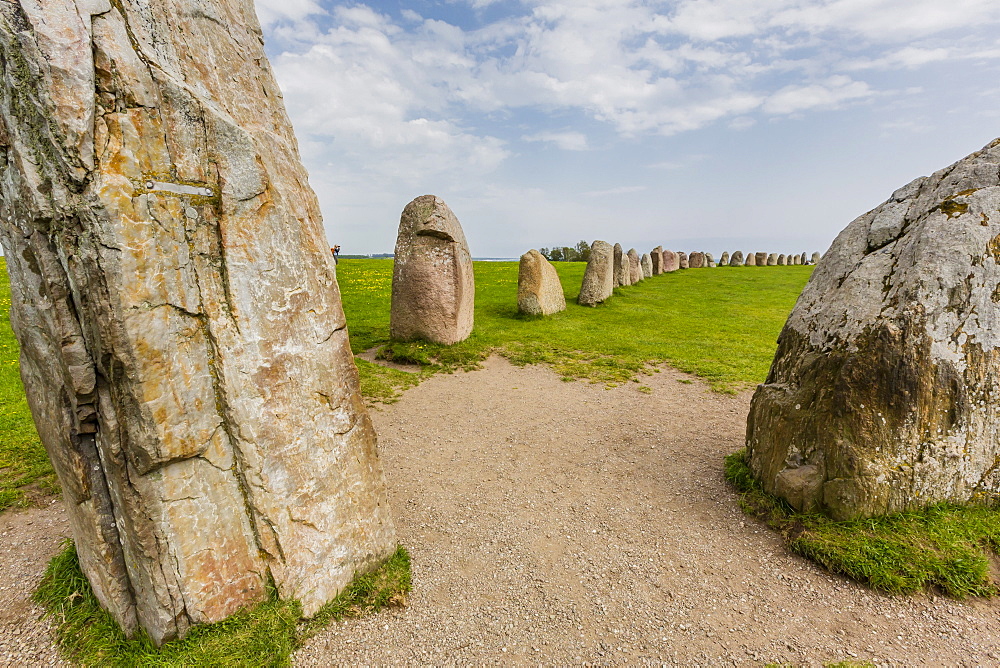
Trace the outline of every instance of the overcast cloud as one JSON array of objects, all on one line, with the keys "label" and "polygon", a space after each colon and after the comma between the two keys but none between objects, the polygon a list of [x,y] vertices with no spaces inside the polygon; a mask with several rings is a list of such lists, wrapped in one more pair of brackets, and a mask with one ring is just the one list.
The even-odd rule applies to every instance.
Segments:
[{"label": "overcast cloud", "polygon": [[532,248],[600,238],[645,250],[654,245],[721,252],[737,241],[780,252],[823,250],[842,227],[913,177],[944,166],[999,136],[1000,4],[994,0],[566,0],[472,0],[392,2],[327,2],[323,0],[256,0],[269,52],[324,212],[329,237],[349,252],[391,252],[400,210],[413,197],[430,192],[445,198],[461,219],[476,256],[514,256]]}]

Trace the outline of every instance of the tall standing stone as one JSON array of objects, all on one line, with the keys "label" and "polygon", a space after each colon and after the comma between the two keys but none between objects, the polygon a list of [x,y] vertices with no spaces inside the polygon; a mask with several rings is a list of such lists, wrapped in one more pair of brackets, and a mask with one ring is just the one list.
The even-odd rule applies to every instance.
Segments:
[{"label": "tall standing stone", "polygon": [[663,272],[665,273],[677,271],[680,267],[680,255],[676,252],[668,250],[664,250],[662,255],[663,259]]},{"label": "tall standing stone", "polygon": [[530,315],[548,315],[565,310],[566,302],[562,286],[556,268],[538,251],[533,249],[521,256],[519,264],[518,287],[518,311]]},{"label": "tall standing stone", "polygon": [[680,269],[688,269],[690,265],[689,264],[689,259],[686,253],[682,252],[678,252],[678,263]]},{"label": "tall standing stone", "polygon": [[720,258],[719,262],[719,266],[728,266],[729,264],[730,256],[729,252],[723,252]]},{"label": "tall standing stone", "polygon": [[729,266],[743,266],[744,262],[744,257],[742,251],[735,251],[731,256],[729,262]]},{"label": "tall standing stone", "polygon": [[38,432],[59,477],[80,563],[98,599],[130,636],[143,628],[156,644],[184,634],[192,624],[216,621],[265,598],[271,581],[281,597],[299,599],[307,616],[335,597],[356,573],[372,569],[396,548],[374,431],[361,398],[329,245],[264,48],[254,7],[249,0],[165,0],[153,3],[56,0],[51,2],[0,2],[0,233],[11,281],[11,323],[21,346],[20,371]]},{"label": "tall standing stone", "polygon": [[803,510],[821,510],[841,520],[918,508],[938,501],[1000,503],[1000,328],[1000,165],[1000,139],[982,150],[931,176],[920,178],[896,191],[888,201],[852,222],[838,237],[813,274],[783,329],[767,381],[753,396],[747,434],[751,467],[766,489]]},{"label": "tall standing stone", "polygon": [[472,332],[474,321],[474,279],[471,255],[461,226],[457,218],[444,201],[433,195],[424,195],[413,200],[402,211],[395,249],[390,318],[390,336],[399,341],[422,340],[449,345],[465,340]]},{"label": "tall standing stone", "polygon": [[627,257],[621,245],[616,243],[613,248],[614,270],[614,283],[615,287],[627,286],[630,285],[630,269],[628,265]]},{"label": "tall standing stone", "polygon": [[644,278],[649,278],[653,276],[653,269],[651,255],[646,253],[641,256],[641,264]]},{"label": "tall standing stone", "polygon": [[627,256],[629,271],[629,284],[632,285],[636,284],[642,281],[644,277],[641,264],[641,260],[636,250],[633,248],[628,251]]},{"label": "tall standing stone", "polygon": [[651,251],[650,255],[653,275],[658,275],[663,273],[663,251],[662,247],[658,246]]},{"label": "tall standing stone", "polygon": [[614,251],[611,245],[603,241],[595,240],[591,247],[591,255],[586,267],[578,299],[578,304],[586,306],[593,306],[604,301],[612,295],[615,286],[614,269]]}]

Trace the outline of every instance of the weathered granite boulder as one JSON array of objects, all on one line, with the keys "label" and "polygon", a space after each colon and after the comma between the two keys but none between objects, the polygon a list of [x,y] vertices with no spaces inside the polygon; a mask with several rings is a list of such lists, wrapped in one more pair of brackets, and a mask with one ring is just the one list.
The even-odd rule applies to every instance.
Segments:
[{"label": "weathered granite boulder", "polygon": [[633,285],[643,280],[643,273],[641,265],[641,259],[636,250],[633,248],[628,251],[626,256],[629,269],[629,285]]},{"label": "weathered granite boulder", "polygon": [[883,204],[855,220],[840,234],[815,271],[786,324],[766,383],[754,395],[747,429],[751,468],[766,488],[803,510],[821,510],[839,519],[870,516],[919,507],[942,500],[996,504],[1000,498],[1000,287],[1000,146],[999,140],[948,168],[904,186]]},{"label": "weathered granite boulder", "polygon": [[780,266],[784,266],[787,264],[786,261],[786,256],[783,254],[779,254],[777,258],[777,265]]},{"label": "weathered granite boulder", "polygon": [[767,257],[766,266],[775,266],[777,263],[777,254],[773,253],[769,253]]},{"label": "weathered granite boulder", "polygon": [[754,257],[754,266],[766,266],[767,262],[768,254],[764,252],[755,252]]},{"label": "weathered granite boulder", "polygon": [[395,248],[390,316],[390,336],[399,341],[422,340],[449,345],[465,340],[472,332],[474,322],[474,280],[471,256],[462,228],[457,218],[444,201],[433,195],[423,195],[411,201],[402,211]]},{"label": "weathered granite boulder", "polygon": [[814,252],[811,257],[810,262],[811,260],[811,264],[816,265],[819,263],[822,258],[822,254],[818,252]]},{"label": "weathered granite boulder", "polygon": [[742,252],[736,250],[731,256],[729,262],[729,266],[744,266],[744,257]]},{"label": "weathered granite boulder", "polygon": [[704,253],[700,252],[692,252],[688,257],[688,268],[702,268],[706,265]]},{"label": "weathered granite boulder", "polygon": [[650,256],[652,267],[653,275],[658,275],[663,273],[663,250],[661,246],[658,246],[651,251]]},{"label": "weathered granite boulder", "polygon": [[680,255],[676,252],[668,250],[664,250],[662,254],[663,261],[662,265],[664,273],[677,271],[680,267]]},{"label": "weathered granite boulder", "polygon": [[719,262],[719,266],[728,266],[729,264],[730,255],[729,252],[723,252],[720,258]]},{"label": "weathered granite boulder", "polygon": [[613,271],[615,287],[618,287],[630,285],[630,270],[625,252],[620,244],[616,243],[613,248],[613,253],[614,267]]},{"label": "weathered granite boulder", "polygon": [[615,286],[614,271],[614,251],[611,245],[603,241],[595,240],[591,247],[591,255],[586,267],[578,299],[578,304],[586,306],[593,306],[604,301],[612,295]]},{"label": "weathered granite boulder", "polygon": [[797,255],[793,255],[790,264],[793,265],[797,265],[801,264],[801,259],[800,255],[796,254]]},{"label": "weathered granite boulder", "polygon": [[641,259],[641,263],[643,275],[643,278],[650,278],[653,274],[651,255],[647,253],[642,255]]},{"label": "weathered granite boulder", "polygon": [[250,0],[165,0],[149,3],[67,0],[0,3],[0,230],[11,281],[11,323],[21,346],[20,371],[37,429],[60,480],[79,561],[98,599],[130,636],[144,629],[156,644],[184,634],[193,623],[214,622],[265,598],[271,581],[281,597],[299,599],[307,616],[338,594],[355,574],[376,567],[397,546],[373,429],[361,398],[329,245],[263,45],[258,20]]},{"label": "weathered granite boulder", "polygon": [[756,253],[748,252],[745,259],[744,266],[756,266]]},{"label": "weathered granite boulder", "polygon": [[705,252],[704,255],[704,259],[705,265],[703,266],[710,267],[717,267],[716,262],[713,255],[711,253]]},{"label": "weathered granite boulder", "polygon": [[565,310],[566,302],[562,286],[556,268],[539,252],[533,249],[521,256],[519,265],[518,286],[518,311],[530,315],[548,315]]},{"label": "weathered granite boulder", "polygon": [[682,252],[678,252],[678,261],[679,269],[687,269],[690,267],[689,263],[689,259],[686,253]]}]

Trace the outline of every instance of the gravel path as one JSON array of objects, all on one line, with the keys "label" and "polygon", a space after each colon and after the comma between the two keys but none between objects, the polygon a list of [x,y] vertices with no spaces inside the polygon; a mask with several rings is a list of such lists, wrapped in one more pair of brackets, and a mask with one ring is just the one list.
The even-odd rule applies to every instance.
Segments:
[{"label": "gravel path", "polygon": [[[546,367],[516,368],[495,357],[480,371],[437,376],[406,392],[399,403],[373,410],[400,538],[413,556],[414,590],[407,608],[331,626],[295,654],[296,665],[455,663],[678,663],[684,665],[756,665],[771,661],[807,665],[850,659],[905,665],[1000,665],[1000,604],[990,601],[960,602],[933,596],[885,597],[827,573],[788,553],[771,531],[742,515],[721,475],[721,457],[741,447],[750,395],[714,395],[701,383],[667,368],[641,382],[653,390],[645,394],[635,382],[612,390],[581,382],[564,383]],[[0,665],[47,663],[54,655],[25,598],[66,529],[58,503],[49,509],[1,516],[3,587],[0,592]],[[27,532],[22,517],[34,516],[35,530]],[[8,642],[16,630],[28,641]]]}]

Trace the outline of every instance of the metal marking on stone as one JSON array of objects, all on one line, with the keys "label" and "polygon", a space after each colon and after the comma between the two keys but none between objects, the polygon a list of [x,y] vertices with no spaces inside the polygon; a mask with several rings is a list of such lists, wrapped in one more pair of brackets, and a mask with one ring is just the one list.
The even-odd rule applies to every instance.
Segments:
[{"label": "metal marking on stone", "polygon": [[173,183],[148,180],[145,184],[147,190],[167,193],[179,195],[187,195],[211,197],[215,194],[210,188]]}]

